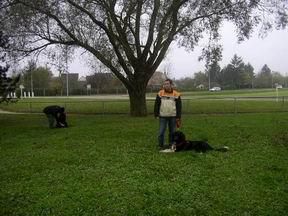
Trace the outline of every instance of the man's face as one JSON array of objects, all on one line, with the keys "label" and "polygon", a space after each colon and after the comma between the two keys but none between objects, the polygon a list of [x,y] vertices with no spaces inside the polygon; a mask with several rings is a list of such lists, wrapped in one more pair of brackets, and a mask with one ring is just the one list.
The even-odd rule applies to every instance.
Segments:
[{"label": "man's face", "polygon": [[163,85],[164,90],[168,92],[170,92],[172,89],[172,87],[169,81],[165,81]]}]

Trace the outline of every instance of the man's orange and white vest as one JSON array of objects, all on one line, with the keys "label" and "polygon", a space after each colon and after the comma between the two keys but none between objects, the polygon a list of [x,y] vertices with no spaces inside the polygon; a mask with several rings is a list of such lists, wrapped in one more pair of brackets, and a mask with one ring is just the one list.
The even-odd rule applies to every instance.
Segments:
[{"label": "man's orange and white vest", "polygon": [[171,91],[172,92],[167,92],[163,89],[158,92],[155,104],[155,116],[166,117],[176,117],[180,118],[181,114],[181,108],[177,102],[180,102],[181,104],[180,93],[175,90]]}]

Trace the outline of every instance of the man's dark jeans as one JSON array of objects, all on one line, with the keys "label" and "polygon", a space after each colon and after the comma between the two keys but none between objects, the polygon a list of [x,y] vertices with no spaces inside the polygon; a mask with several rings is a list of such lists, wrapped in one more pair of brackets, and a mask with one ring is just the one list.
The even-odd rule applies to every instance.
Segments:
[{"label": "man's dark jeans", "polygon": [[163,147],[164,146],[165,134],[166,128],[168,124],[169,132],[169,143],[170,147],[172,144],[173,136],[172,138],[174,131],[175,133],[176,127],[176,117],[159,117],[159,136],[158,134],[159,147]]}]

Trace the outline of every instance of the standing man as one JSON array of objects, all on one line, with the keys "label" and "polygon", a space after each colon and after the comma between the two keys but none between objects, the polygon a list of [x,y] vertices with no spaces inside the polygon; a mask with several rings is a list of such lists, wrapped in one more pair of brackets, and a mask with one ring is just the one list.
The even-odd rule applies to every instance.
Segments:
[{"label": "standing man", "polygon": [[174,133],[176,129],[176,124],[178,128],[180,126],[181,118],[181,113],[182,105],[181,100],[180,93],[173,89],[173,83],[171,79],[166,79],[163,85],[163,89],[159,91],[156,97],[154,108],[154,114],[155,118],[159,118],[159,131],[158,140],[159,148],[163,149],[164,147],[165,131],[168,124],[169,132],[169,146],[173,145],[172,144],[173,133]]},{"label": "standing man", "polygon": [[[46,115],[48,119],[49,123],[49,128],[59,128],[68,127],[68,125],[66,121],[66,116],[64,107],[62,107],[55,105],[51,105],[53,106],[48,106],[43,109],[43,111]],[[55,122],[56,120],[56,124],[55,126]]]}]

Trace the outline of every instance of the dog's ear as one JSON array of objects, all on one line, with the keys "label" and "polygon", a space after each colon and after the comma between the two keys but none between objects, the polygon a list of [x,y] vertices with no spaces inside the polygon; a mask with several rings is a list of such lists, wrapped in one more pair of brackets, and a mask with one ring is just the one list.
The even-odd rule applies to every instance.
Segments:
[{"label": "dog's ear", "polygon": [[178,132],[181,134],[179,134],[181,138],[181,140],[186,140],[185,134],[182,132]]}]

